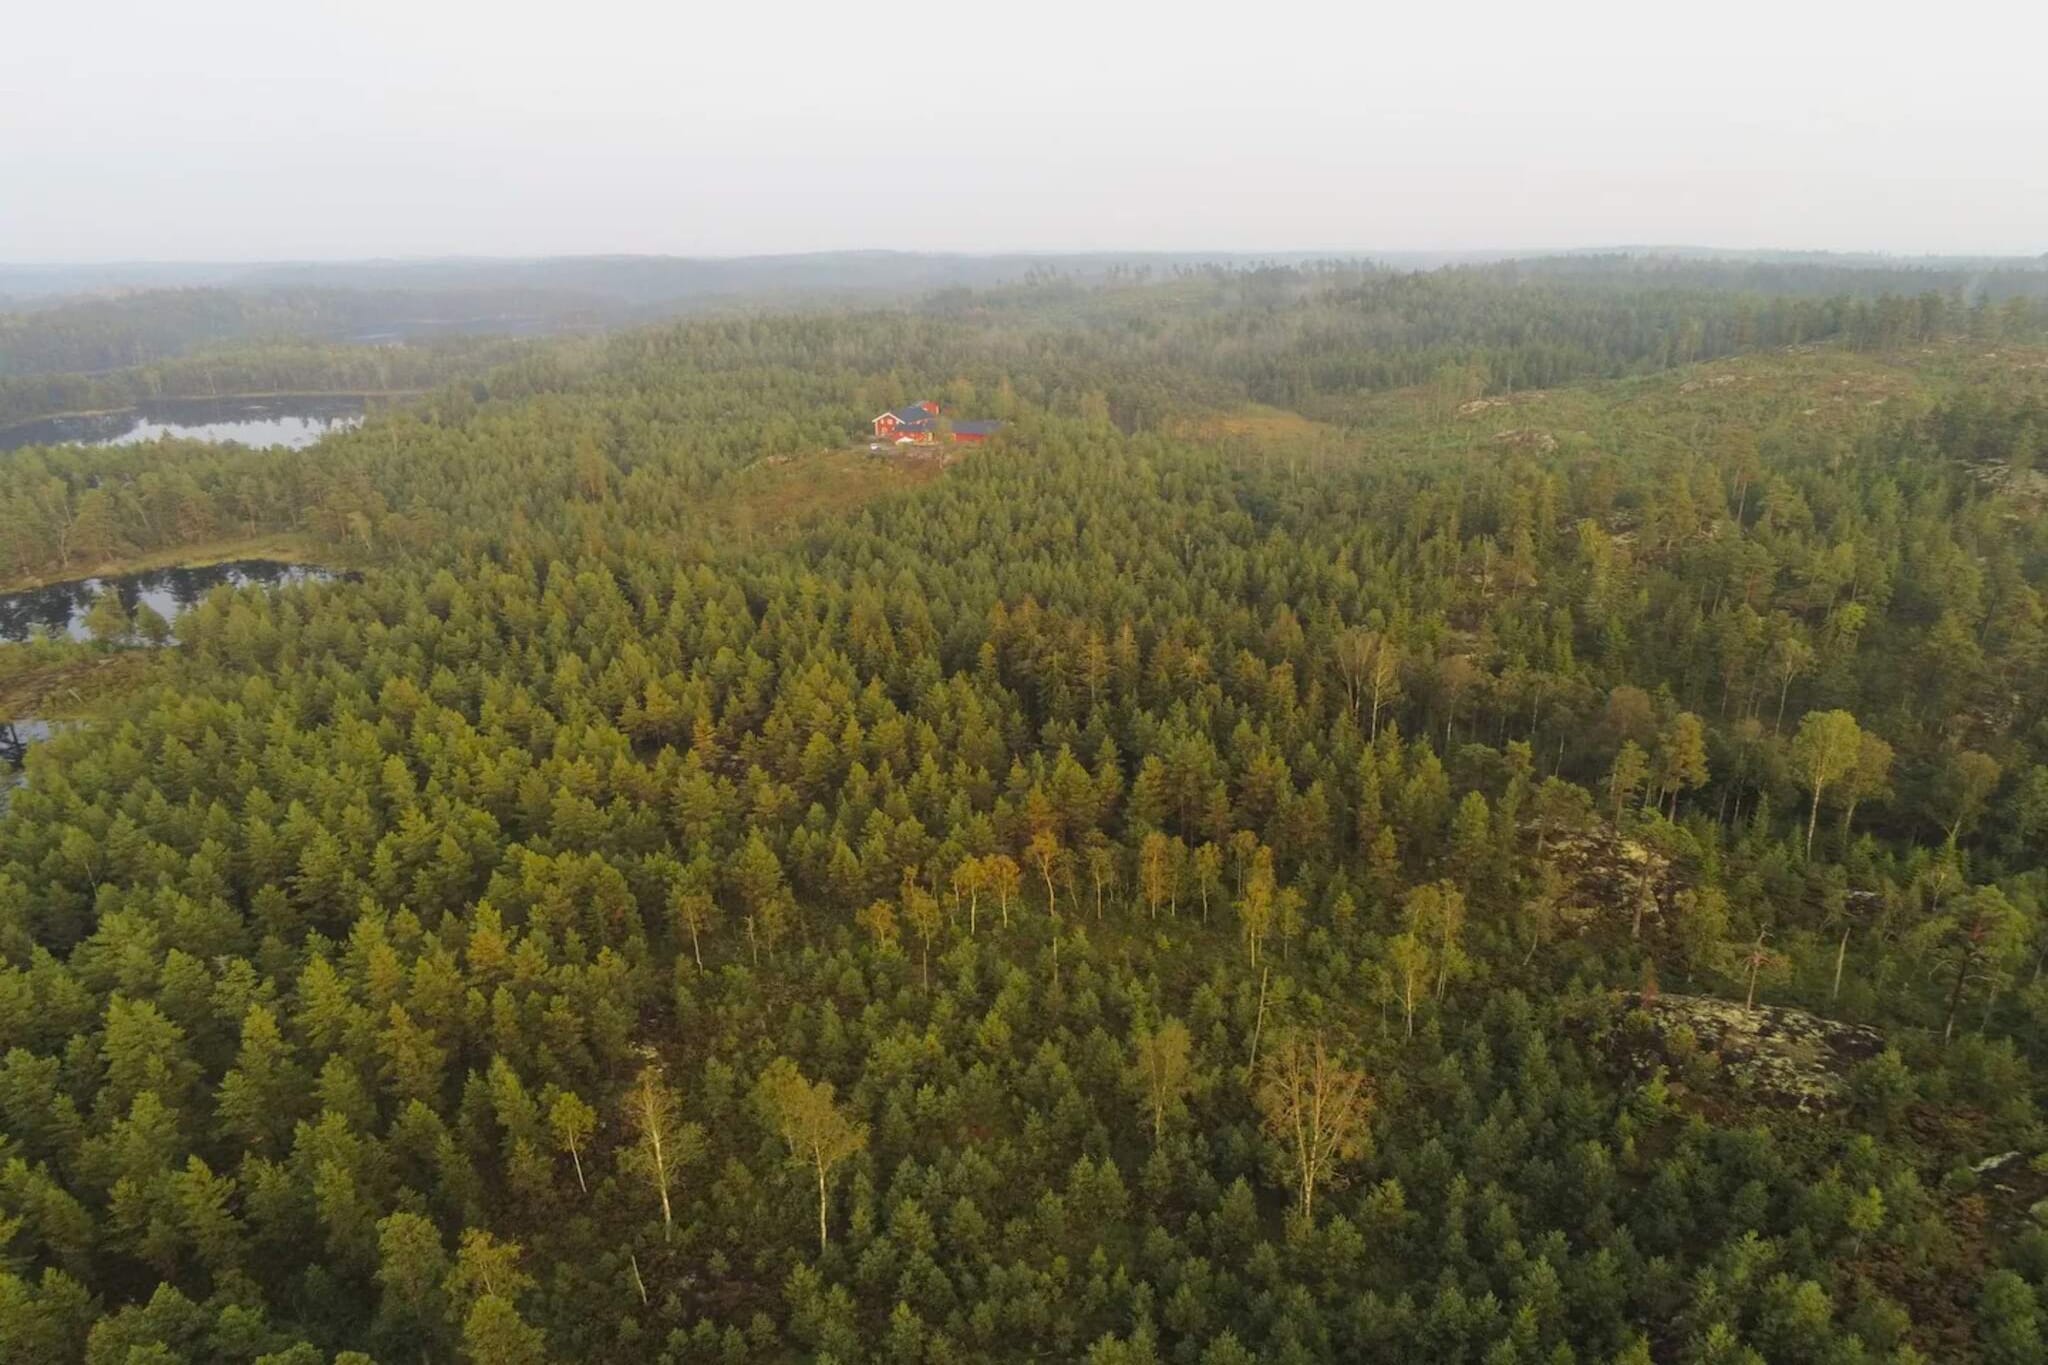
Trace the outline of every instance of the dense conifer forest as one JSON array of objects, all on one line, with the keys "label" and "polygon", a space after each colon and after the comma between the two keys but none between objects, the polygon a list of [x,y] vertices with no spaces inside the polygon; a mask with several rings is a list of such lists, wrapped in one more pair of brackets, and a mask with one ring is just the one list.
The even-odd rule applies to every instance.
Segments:
[{"label": "dense conifer forest", "polygon": [[[79,723],[30,748],[0,824],[0,1361],[107,1365],[1082,1360],[1108,1365],[1371,1361],[1520,1365],[2038,1363],[2048,1356],[2048,474],[2048,309],[2030,271],[2002,281],[1586,260],[1408,274],[1343,266],[1195,269],[936,294],[917,307],[729,317],[595,336],[388,353],[427,392],[303,453],[181,443],[0,455],[0,576],[22,580],[239,533],[291,532],[355,576],[275,592],[221,590],[165,631],[104,603],[91,641],[0,646],[0,699],[94,672]],[[924,396],[1003,430],[953,461],[867,451],[870,416]],[[293,341],[308,370],[365,355]]]}]

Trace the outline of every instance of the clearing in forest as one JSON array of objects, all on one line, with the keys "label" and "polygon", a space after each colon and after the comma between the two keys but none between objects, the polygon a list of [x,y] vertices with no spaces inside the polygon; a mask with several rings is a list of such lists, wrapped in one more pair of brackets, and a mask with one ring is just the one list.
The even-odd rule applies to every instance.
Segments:
[{"label": "clearing in forest", "polygon": [[820,451],[798,456],[768,457],[729,478],[709,512],[714,520],[739,531],[772,534],[794,529],[819,517],[843,512],[879,498],[920,488],[936,480],[950,461],[928,452],[905,454],[892,449],[876,455],[865,448]]}]

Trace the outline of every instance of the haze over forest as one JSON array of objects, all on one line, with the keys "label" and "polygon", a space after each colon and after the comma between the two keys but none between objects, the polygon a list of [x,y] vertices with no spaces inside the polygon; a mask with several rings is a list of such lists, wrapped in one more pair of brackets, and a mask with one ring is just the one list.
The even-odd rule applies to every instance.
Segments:
[{"label": "haze over forest", "polygon": [[730,256],[866,248],[986,252],[1112,250],[1363,253],[1403,250],[1543,251],[1627,243],[2025,256],[2048,249],[2048,104],[2039,97],[2038,55],[2048,38],[2042,7],[1960,0],[1935,13],[1739,0],[1696,15],[1599,0],[1556,6],[1337,6],[1282,0],[1251,14],[1055,1],[1021,14],[915,1],[875,6],[677,7],[599,0],[562,14],[521,4],[209,0],[196,16],[142,0],[14,6],[0,53],[0,261],[221,260],[620,253]]}]

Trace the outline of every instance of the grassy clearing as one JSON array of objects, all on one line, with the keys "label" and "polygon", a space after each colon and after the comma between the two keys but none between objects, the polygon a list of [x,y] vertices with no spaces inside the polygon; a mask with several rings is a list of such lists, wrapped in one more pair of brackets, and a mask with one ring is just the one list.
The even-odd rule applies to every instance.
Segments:
[{"label": "grassy clearing", "polygon": [[1260,405],[1250,405],[1218,416],[1209,424],[1212,434],[1261,441],[1273,440],[1284,441],[1311,439],[1332,433],[1333,428],[1289,410]]},{"label": "grassy clearing", "polygon": [[51,720],[88,719],[100,713],[108,704],[143,687],[162,664],[158,652],[145,649],[108,650],[74,642],[48,640],[0,646],[0,721],[32,717]]},{"label": "grassy clearing", "polygon": [[720,499],[708,510],[713,519],[743,533],[773,536],[793,531],[820,517],[841,513],[876,499],[922,487],[939,478],[945,466],[941,460],[896,454],[873,455],[864,448],[830,450],[753,465],[730,480]]},{"label": "grassy clearing", "polygon": [[1221,443],[1262,453],[1300,449],[1344,438],[1344,429],[1288,409],[1259,404],[1250,404],[1169,425],[1168,433],[1189,440]]}]

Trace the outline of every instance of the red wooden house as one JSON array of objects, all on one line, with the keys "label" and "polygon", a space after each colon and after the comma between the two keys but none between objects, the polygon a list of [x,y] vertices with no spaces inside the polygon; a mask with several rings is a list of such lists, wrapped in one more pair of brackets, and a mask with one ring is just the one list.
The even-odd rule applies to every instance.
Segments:
[{"label": "red wooden house", "polygon": [[[872,422],[875,439],[898,444],[931,444],[940,437],[940,405],[934,400],[921,400],[903,408],[878,415]],[[950,423],[950,440],[957,443],[981,443],[999,428],[1000,423],[983,421]]]},{"label": "red wooden house", "polygon": [[901,428],[929,423],[939,414],[940,408],[938,402],[931,400],[920,400],[901,409],[884,413],[873,419],[874,435],[881,439],[894,439]]}]

